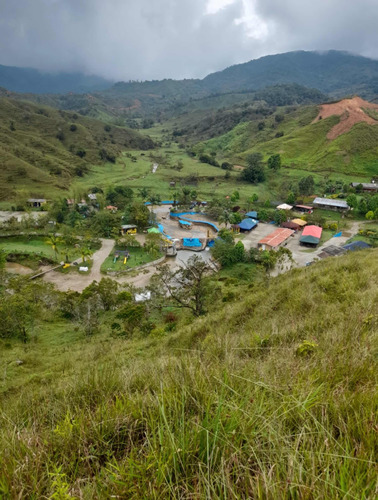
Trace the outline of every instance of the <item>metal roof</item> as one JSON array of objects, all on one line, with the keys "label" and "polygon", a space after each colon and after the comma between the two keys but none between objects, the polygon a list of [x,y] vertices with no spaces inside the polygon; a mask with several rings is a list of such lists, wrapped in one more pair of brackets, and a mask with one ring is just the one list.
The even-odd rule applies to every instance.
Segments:
[{"label": "metal roof", "polygon": [[322,198],[318,197],[314,199],[313,204],[337,207],[340,208],[349,208],[349,207],[346,201],[337,199]]},{"label": "metal roof", "polygon": [[245,219],[238,224],[239,228],[243,230],[250,230],[257,226],[258,223],[254,219],[248,218],[246,219]]},{"label": "metal roof", "polygon": [[360,183],[354,182],[353,184],[352,182],[352,187],[356,187],[360,185],[364,188],[362,189],[367,189],[378,190],[378,184],[374,183]]},{"label": "metal roof", "polygon": [[343,248],[346,250],[350,251],[354,251],[356,250],[369,248],[372,246],[367,243],[363,241],[359,240],[358,240],[346,245],[345,244]]},{"label": "metal roof", "polygon": [[312,236],[316,238],[320,239],[322,234],[322,228],[318,226],[312,225],[308,225],[303,229],[302,236]]},{"label": "metal roof", "polygon": [[301,219],[295,218],[297,219],[292,219],[292,222],[300,226],[306,226],[307,224],[307,222]]},{"label": "metal roof", "polygon": [[264,244],[268,245],[272,247],[276,247],[278,246],[291,236],[294,232],[293,230],[289,229],[282,228],[278,228],[272,233],[262,239],[257,243],[260,245],[264,245]]}]

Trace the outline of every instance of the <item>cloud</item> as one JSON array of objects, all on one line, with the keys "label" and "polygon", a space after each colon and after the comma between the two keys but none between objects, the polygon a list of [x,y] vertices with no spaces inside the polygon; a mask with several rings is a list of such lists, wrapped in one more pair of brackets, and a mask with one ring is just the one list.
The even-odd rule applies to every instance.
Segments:
[{"label": "cloud", "polygon": [[302,49],[344,49],[378,58],[378,9],[376,0],[361,0],[357,3],[343,0],[225,0],[89,0],[0,0],[0,64],[34,67],[48,71],[62,70],[92,73],[118,80],[203,77],[210,72],[266,54]]}]

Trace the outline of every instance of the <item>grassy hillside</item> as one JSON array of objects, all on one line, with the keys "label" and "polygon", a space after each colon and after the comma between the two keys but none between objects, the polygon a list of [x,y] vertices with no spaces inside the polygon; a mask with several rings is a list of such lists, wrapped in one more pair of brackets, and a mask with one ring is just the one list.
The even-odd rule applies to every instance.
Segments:
[{"label": "grassy hillside", "polygon": [[[5,498],[193,498],[376,499],[377,414],[376,381],[378,274],[377,249],[323,261],[310,267],[244,286],[232,278],[222,277],[212,282],[223,290],[207,315],[195,320],[183,315],[176,325],[157,327],[148,335],[137,331],[128,339],[110,335],[111,312],[105,313],[100,333],[85,338],[80,325],[63,319],[54,309],[54,301],[35,284],[37,296],[50,302],[42,319],[35,323],[32,343],[22,345],[12,341],[2,342],[0,353],[2,372],[1,388],[2,400],[0,435],[0,494]],[[80,300],[70,295],[67,302]]]},{"label": "grassy hillside", "polygon": [[66,190],[74,177],[82,176],[94,165],[107,161],[113,161],[124,149],[147,149],[152,147],[153,143],[149,138],[131,130],[114,126],[107,126],[100,121],[83,117],[77,114],[54,110],[54,109],[25,102],[2,98],[0,102],[0,165],[1,199],[11,199],[20,189],[32,196],[45,197],[60,190]]},{"label": "grassy hillside", "polygon": [[[341,120],[337,115],[312,123],[318,112],[318,107],[300,107],[292,112],[289,107],[283,114],[279,109],[275,114],[238,125],[228,133],[208,141],[201,146],[210,151],[223,152],[223,156],[241,160],[247,153],[258,151],[267,157],[275,153],[280,153],[285,166],[313,172],[321,172],[368,177],[376,174],[377,168],[378,144],[378,126],[361,123],[354,125],[350,131],[332,140],[327,139],[327,133]],[[259,131],[259,124],[263,120],[265,129]],[[282,121],[277,122],[276,117],[277,113],[281,115]]]}]

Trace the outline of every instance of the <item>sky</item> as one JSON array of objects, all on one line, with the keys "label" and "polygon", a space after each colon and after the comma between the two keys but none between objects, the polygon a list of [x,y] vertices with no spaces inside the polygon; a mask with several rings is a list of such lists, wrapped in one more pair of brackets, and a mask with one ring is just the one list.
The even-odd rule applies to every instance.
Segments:
[{"label": "sky", "polygon": [[378,59],[378,0],[141,0],[0,0],[0,65],[32,67],[46,71],[76,71],[98,75],[113,80],[145,80],[169,78],[201,78],[214,71],[266,55],[296,50],[344,50]]}]

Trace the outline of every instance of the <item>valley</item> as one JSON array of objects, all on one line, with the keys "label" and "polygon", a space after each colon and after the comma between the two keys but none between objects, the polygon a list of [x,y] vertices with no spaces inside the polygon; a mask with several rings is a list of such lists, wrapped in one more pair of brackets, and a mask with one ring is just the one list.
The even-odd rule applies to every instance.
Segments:
[{"label": "valley", "polygon": [[[378,148],[377,61],[336,51],[321,53],[300,51],[260,58],[198,79],[119,82],[71,73],[61,80],[23,68],[24,81],[0,93],[0,497],[61,499],[154,498],[201,499],[376,499],[378,276]],[[0,66],[0,84],[18,73]],[[71,82],[77,92],[62,93]]]}]

